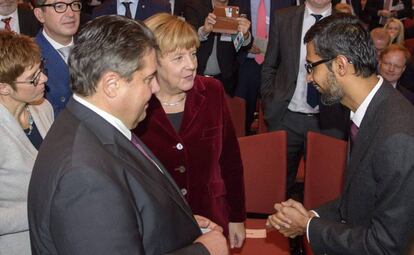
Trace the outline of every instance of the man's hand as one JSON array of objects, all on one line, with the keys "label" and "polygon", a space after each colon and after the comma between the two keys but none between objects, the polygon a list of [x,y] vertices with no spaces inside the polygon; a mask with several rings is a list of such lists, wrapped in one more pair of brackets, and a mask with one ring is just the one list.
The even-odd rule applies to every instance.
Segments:
[{"label": "man's hand", "polygon": [[226,239],[223,234],[219,231],[215,230],[211,230],[211,231],[202,235],[193,242],[195,243],[199,243],[203,244],[211,255],[227,255],[230,253],[229,252]]},{"label": "man's hand", "polygon": [[215,230],[222,233],[223,232],[223,228],[210,220],[208,218],[198,215],[194,215],[194,217],[196,220],[200,228],[204,228],[212,230]]},{"label": "man's hand", "polygon": [[249,30],[251,22],[246,18],[244,17],[239,17],[238,19],[237,17],[238,25],[238,31],[243,33],[244,38],[247,39],[249,35]]},{"label": "man's hand", "polygon": [[214,24],[216,23],[216,15],[213,13],[209,13],[205,20],[204,24],[202,28],[202,32],[207,36],[208,34],[212,32]]},{"label": "man's hand", "polygon": [[249,53],[256,54],[260,54],[261,52],[261,50],[254,44],[253,44],[249,51]]},{"label": "man's hand", "polygon": [[306,231],[307,224],[310,218],[315,216],[313,213],[306,210],[300,202],[290,199],[288,201],[280,203],[275,204],[276,213],[268,217],[267,224],[268,226],[272,226],[278,230],[282,234],[287,237],[295,238],[298,235],[303,235]]},{"label": "man's hand", "polygon": [[230,222],[229,225],[229,236],[230,248],[238,248],[242,247],[243,243],[245,239],[246,235],[245,227],[243,222]]}]

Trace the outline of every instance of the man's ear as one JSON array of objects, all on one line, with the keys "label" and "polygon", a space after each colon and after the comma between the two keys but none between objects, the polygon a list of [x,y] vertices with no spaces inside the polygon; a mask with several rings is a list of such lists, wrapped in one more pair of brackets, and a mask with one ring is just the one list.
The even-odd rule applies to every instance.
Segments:
[{"label": "man's ear", "polygon": [[345,76],[346,74],[350,74],[350,72],[354,72],[354,68],[352,67],[351,63],[346,56],[340,55],[339,55],[335,58],[334,62],[336,67],[335,68],[336,73],[340,76]]},{"label": "man's ear", "polygon": [[118,91],[120,87],[121,77],[117,73],[110,71],[108,72],[107,72],[101,77],[100,84],[102,91],[106,96],[110,98],[114,98],[118,95]]},{"label": "man's ear", "polygon": [[45,15],[45,14],[42,8],[40,7],[38,8],[34,8],[33,13],[34,11],[34,14],[39,21],[39,22],[43,24],[45,21],[44,17]]},{"label": "man's ear", "polygon": [[13,89],[9,84],[5,83],[0,83],[0,95],[5,96],[11,94],[11,93],[13,90]]}]

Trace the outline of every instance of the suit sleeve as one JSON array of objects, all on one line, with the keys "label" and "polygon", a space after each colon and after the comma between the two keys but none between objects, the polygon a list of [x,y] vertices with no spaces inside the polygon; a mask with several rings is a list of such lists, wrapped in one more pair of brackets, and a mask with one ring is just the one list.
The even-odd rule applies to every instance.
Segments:
[{"label": "suit sleeve", "polygon": [[309,227],[310,243],[315,253],[320,254],[324,253],[333,254],[339,250],[343,254],[368,254],[372,255],[387,254],[401,254],[403,248],[407,242],[409,235],[414,227],[412,220],[414,213],[414,203],[412,203],[414,191],[414,137],[402,134],[397,134],[388,138],[374,156],[372,164],[373,170],[373,178],[376,183],[376,207],[372,212],[369,224],[363,225],[356,225],[344,224],[326,219],[322,218],[313,218],[310,223]]},{"label": "suit sleeve", "polygon": [[266,106],[272,98],[274,90],[274,82],[277,71],[279,64],[279,43],[280,37],[278,25],[279,24],[278,19],[278,15],[273,15],[272,23],[271,23],[269,31],[269,39],[264,61],[262,67],[262,75],[261,80],[262,78],[261,89],[260,87],[262,99]]}]

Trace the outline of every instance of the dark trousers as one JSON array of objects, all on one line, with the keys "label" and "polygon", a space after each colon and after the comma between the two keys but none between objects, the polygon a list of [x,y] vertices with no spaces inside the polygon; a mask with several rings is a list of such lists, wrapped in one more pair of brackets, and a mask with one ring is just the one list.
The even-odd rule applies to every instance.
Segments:
[{"label": "dark trousers", "polygon": [[287,141],[288,145],[287,149],[288,153],[287,158],[287,193],[288,197],[290,196],[295,183],[297,172],[301,157],[305,155],[306,147],[306,137],[308,131],[320,132],[318,114],[310,115],[299,113],[294,112],[287,110],[282,122],[282,129],[287,132]]},{"label": "dark trousers", "polygon": [[254,113],[256,109],[256,105],[260,87],[261,81],[261,65],[257,64],[255,60],[251,58],[247,58],[240,66],[239,71],[239,75],[238,84],[235,92],[235,96],[245,99],[246,103],[246,131],[248,132],[250,131],[250,127],[254,119]]}]

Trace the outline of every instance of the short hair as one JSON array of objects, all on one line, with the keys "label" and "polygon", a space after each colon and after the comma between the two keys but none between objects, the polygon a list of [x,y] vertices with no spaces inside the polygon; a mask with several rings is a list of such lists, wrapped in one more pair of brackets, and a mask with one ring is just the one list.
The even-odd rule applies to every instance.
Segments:
[{"label": "short hair", "polygon": [[161,54],[166,54],[174,51],[178,49],[189,49],[194,47],[198,48],[200,44],[197,33],[193,27],[189,23],[185,22],[182,18],[166,13],[159,13],[145,20],[145,23],[154,34],[158,44],[160,48]]},{"label": "short hair", "polygon": [[381,27],[377,27],[377,28],[372,29],[370,33],[372,40],[376,40],[385,41],[387,42],[387,45],[391,43],[391,38],[388,32],[385,28]]},{"label": "short hair", "polygon": [[41,5],[45,4],[47,0],[32,0],[34,3],[34,7],[36,8]]},{"label": "short hair", "polygon": [[96,91],[96,87],[98,82],[104,73],[111,71],[118,73],[121,77],[131,81],[133,73],[143,68],[144,63],[143,58],[153,49],[158,50],[157,44],[153,34],[142,22],[116,15],[108,15],[99,17],[89,22],[83,27],[79,33],[69,58],[69,67],[71,79],[71,87],[73,92],[83,96],[92,96]]},{"label": "short hair", "polygon": [[[356,17],[352,15],[343,13],[337,13],[321,20],[311,27],[307,32],[304,38],[305,43],[313,42],[316,54],[325,59],[334,58],[339,55],[345,55],[353,65],[357,76],[368,77],[375,73],[377,65],[375,49],[372,41],[368,32],[364,27],[361,21]],[[331,68],[331,63],[328,63],[328,68]]]},{"label": "short hair", "polygon": [[397,24],[399,28],[399,32],[396,38],[391,38],[389,39],[394,41],[390,42],[391,43],[396,43],[400,44],[404,43],[404,26],[402,22],[398,19],[394,18],[389,18],[384,26],[385,29],[389,29],[388,28],[390,24],[391,23],[395,23]]},{"label": "short hair", "polygon": [[408,49],[403,46],[399,44],[392,44],[390,45],[382,51],[380,55],[380,59],[381,59],[387,54],[393,52],[398,52],[398,51],[402,52],[405,58],[405,63],[406,65],[411,57],[411,55]]},{"label": "short hair", "polygon": [[347,13],[352,14],[352,8],[349,4],[343,3],[339,3],[335,5],[334,10],[337,13]]},{"label": "short hair", "polygon": [[34,39],[25,35],[16,34],[16,33],[3,30],[0,30],[0,82],[9,84],[15,91],[16,89],[15,82],[18,77],[24,73],[27,68],[31,68],[37,64],[41,62],[41,55],[40,50]]}]

